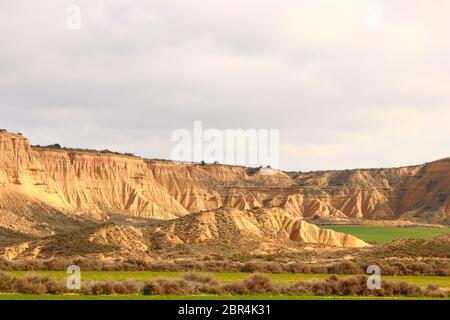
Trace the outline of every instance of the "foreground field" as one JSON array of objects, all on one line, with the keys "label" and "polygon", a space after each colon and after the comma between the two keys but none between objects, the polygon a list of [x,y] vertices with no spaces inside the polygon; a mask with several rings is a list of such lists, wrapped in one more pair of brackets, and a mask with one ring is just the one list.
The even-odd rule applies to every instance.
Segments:
[{"label": "foreground field", "polygon": [[[0,300],[436,300],[436,298],[422,297],[378,297],[344,296],[323,296],[305,295],[301,296],[289,295],[209,295],[187,296],[156,296],[134,295],[73,295],[75,294],[45,295],[19,294],[0,294]],[[450,300],[450,298],[438,298],[441,300]]]},{"label": "foreground field", "polygon": [[[86,271],[81,273],[81,281],[88,281],[112,280],[121,281],[130,279],[138,281],[146,281],[161,278],[181,278],[182,272],[152,272],[148,271],[130,272],[118,272]],[[441,289],[450,290],[450,277],[432,276],[383,276],[382,279],[396,281],[404,281],[421,287],[425,287],[431,284],[438,285]],[[302,274],[283,273],[279,274],[267,274],[271,280],[278,284],[291,284],[301,280],[311,280],[315,279],[320,280],[328,278],[329,274]],[[235,281],[240,281],[249,277],[251,273],[231,272],[222,272],[218,273],[209,273],[216,279],[223,283],[229,283]],[[58,271],[39,271],[33,272],[17,271],[7,272],[18,277],[22,277],[30,273],[49,277],[58,280],[63,280],[67,278],[67,273]],[[339,275],[340,278],[351,277],[347,275]]]},{"label": "foreground field", "polygon": [[450,233],[450,228],[417,227],[386,227],[376,226],[354,225],[327,225],[322,227],[324,228],[353,235],[365,241],[379,243],[383,244],[395,240],[403,238],[407,238],[430,239],[437,235],[445,233]]}]

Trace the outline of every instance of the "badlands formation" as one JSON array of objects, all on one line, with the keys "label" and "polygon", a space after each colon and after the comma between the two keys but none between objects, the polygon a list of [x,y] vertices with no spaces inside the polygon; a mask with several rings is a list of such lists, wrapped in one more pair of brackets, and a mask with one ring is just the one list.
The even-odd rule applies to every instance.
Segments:
[{"label": "badlands formation", "polygon": [[125,254],[144,254],[161,247],[170,248],[179,244],[203,244],[222,242],[256,241],[269,244],[295,243],[348,248],[368,246],[365,242],[352,236],[317,227],[310,222],[330,222],[399,221],[438,223],[448,223],[450,219],[450,158],[421,165],[400,168],[310,172],[277,172],[272,175],[264,175],[260,169],[214,164],[177,163],[159,160],[149,160],[129,155],[68,149],[33,147],[22,135],[1,131],[0,136],[0,246],[3,256],[10,259],[25,257],[30,258],[77,254],[58,247],[63,236],[75,238],[82,242],[96,244],[100,253],[103,246],[113,246]]}]

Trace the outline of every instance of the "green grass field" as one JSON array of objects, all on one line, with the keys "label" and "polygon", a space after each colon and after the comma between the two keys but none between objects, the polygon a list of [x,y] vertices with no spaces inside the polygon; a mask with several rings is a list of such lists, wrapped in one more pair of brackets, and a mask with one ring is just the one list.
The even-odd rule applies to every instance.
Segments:
[{"label": "green grass field", "polygon": [[401,238],[412,238],[429,239],[437,235],[445,233],[450,233],[450,228],[417,227],[385,227],[377,226],[355,225],[325,225],[324,228],[353,235],[365,241],[379,243],[383,244]]}]

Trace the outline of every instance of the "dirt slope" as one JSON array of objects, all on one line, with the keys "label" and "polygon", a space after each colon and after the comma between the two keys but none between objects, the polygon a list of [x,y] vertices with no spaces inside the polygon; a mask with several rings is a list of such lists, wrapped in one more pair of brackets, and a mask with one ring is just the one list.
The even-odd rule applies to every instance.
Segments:
[{"label": "dirt slope", "polygon": [[77,256],[85,254],[99,254],[104,257],[106,253],[111,257],[143,257],[171,251],[173,247],[181,244],[194,246],[200,244],[214,247],[221,243],[230,243],[241,248],[241,253],[247,253],[248,243],[257,242],[259,246],[269,248],[275,244],[279,249],[293,242],[303,244],[311,244],[339,248],[359,248],[370,246],[356,237],[326,229],[320,228],[303,220],[294,217],[284,210],[279,208],[263,209],[242,211],[234,208],[223,208],[210,211],[191,214],[177,219],[133,225],[108,223],[86,229],[82,232],[57,235],[5,247],[1,253],[6,259],[47,259],[59,256]]},{"label": "dirt slope", "polygon": [[171,221],[165,222],[156,228],[155,234],[172,244],[185,243],[195,243],[213,239],[218,239],[225,241],[236,239],[277,239],[281,241],[294,241],[302,243],[318,244],[336,247],[345,247],[350,248],[368,246],[365,242],[349,235],[320,228],[301,219],[294,217],[283,209],[277,208],[250,210],[243,211],[232,208],[223,208],[218,210],[196,213]]}]

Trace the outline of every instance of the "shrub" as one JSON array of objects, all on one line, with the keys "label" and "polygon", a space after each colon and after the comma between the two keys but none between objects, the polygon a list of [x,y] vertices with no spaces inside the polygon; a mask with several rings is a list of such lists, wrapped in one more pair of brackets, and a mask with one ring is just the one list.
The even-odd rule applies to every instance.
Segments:
[{"label": "shrub", "polygon": [[187,281],[183,279],[159,279],[148,282],[144,287],[143,290],[144,295],[184,295],[197,293],[194,286],[193,286]]},{"label": "shrub", "polygon": [[181,277],[185,280],[189,282],[191,282],[203,284],[207,284],[214,285],[218,286],[220,284],[218,280],[214,278],[210,275],[208,274],[204,275],[190,272],[190,273],[185,274]]},{"label": "shrub", "polygon": [[14,278],[13,282],[12,287],[13,292],[28,294],[46,294],[48,291],[47,286],[51,281],[53,286],[53,281],[46,277],[42,277],[34,275],[29,275],[23,278]]},{"label": "shrub", "polygon": [[142,292],[143,284],[139,282],[137,282],[133,280],[126,280],[120,284],[122,285],[118,287],[115,289],[117,293],[122,294],[141,294]]},{"label": "shrub", "polygon": [[444,297],[446,293],[435,286],[433,286],[423,290],[415,285],[404,282],[399,282],[383,281],[382,284],[381,289],[370,290],[367,286],[367,276],[360,276],[340,279],[334,276],[332,276],[327,279],[322,281],[312,280],[314,281],[300,281],[291,285],[285,286],[280,289],[280,292],[284,294],[306,294],[347,296],[351,295],[362,296],[421,296]]},{"label": "shrub", "polygon": [[51,280],[46,283],[47,287],[47,293],[52,294],[62,294],[66,292],[67,292],[67,288],[66,284],[60,281]]},{"label": "shrub", "polygon": [[117,292],[115,291],[117,283],[109,280],[110,281],[89,282],[87,286],[85,287],[83,291],[87,294],[94,295],[109,295],[114,294]]},{"label": "shrub", "polygon": [[14,279],[10,276],[4,273],[5,272],[0,272],[0,292],[11,292],[13,287],[13,281]]},{"label": "shrub", "polygon": [[243,282],[235,282],[237,283],[232,283],[224,285],[222,288],[222,292],[225,293],[241,295],[245,295],[250,293],[249,289],[245,286]]},{"label": "shrub", "polygon": [[[144,284],[130,280],[126,280],[122,282],[112,281],[93,281],[82,287],[82,293],[93,295],[131,294],[160,295],[183,295],[206,294],[235,294],[239,295],[256,294],[275,294],[279,293],[292,295],[307,294],[319,295],[358,296],[426,296],[438,298],[448,295],[436,285],[430,285],[424,289],[412,284],[402,282],[382,281],[381,289],[371,290],[367,287],[367,276],[360,276],[344,278],[339,278],[333,275],[324,280],[300,281],[293,284],[282,286],[275,286],[266,275],[256,274],[242,281],[222,285],[215,279],[209,275],[202,275],[189,273],[178,279],[155,279]],[[30,275],[23,278],[16,278],[0,272],[0,292],[12,292],[32,294],[59,294],[67,292],[64,282],[34,275]]]},{"label": "shrub", "polygon": [[[262,273],[274,273],[287,272],[292,273],[337,274],[346,274],[351,275],[366,274],[367,265],[379,265],[384,275],[418,275],[441,276],[450,276],[450,259],[429,259],[412,261],[408,263],[397,260],[387,260],[362,258],[355,261],[347,261],[324,264],[311,264],[299,262],[281,262],[256,260],[246,262],[229,260],[218,260],[222,258],[217,256],[216,260],[196,261],[192,260],[151,262],[135,259],[119,262],[106,262],[83,258],[71,259],[55,259],[48,261],[8,261],[0,257],[0,269],[8,271],[13,270],[23,271],[36,270],[63,270],[70,265],[78,265],[82,270],[89,271],[168,271],[215,272],[239,272]],[[95,246],[91,244],[84,244],[78,240],[66,246],[73,246],[75,242],[77,250],[87,252],[95,252],[105,250],[113,250],[113,247]]]},{"label": "shrub", "polygon": [[160,284],[159,282],[153,281],[144,285],[143,290],[143,294],[146,295],[162,295],[165,293],[163,288]]},{"label": "shrub", "polygon": [[243,285],[247,288],[249,292],[256,293],[266,293],[272,291],[274,288],[272,281],[265,275],[261,274],[256,274],[247,279],[243,281]]}]

